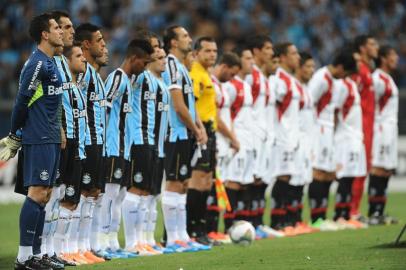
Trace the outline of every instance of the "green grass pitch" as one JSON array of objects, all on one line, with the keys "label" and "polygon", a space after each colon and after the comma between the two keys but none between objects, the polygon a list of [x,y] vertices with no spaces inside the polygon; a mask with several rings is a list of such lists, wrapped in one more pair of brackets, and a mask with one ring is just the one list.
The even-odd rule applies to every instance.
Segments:
[{"label": "green grass pitch", "polygon": [[[390,193],[387,207],[388,213],[400,219],[400,224],[396,225],[376,227],[362,230],[317,233],[287,238],[255,241],[251,246],[245,247],[234,245],[227,245],[216,247],[211,251],[206,252],[165,255],[127,259],[115,260],[101,264],[77,267],[80,269],[124,269],[132,270],[153,269],[187,270],[210,269],[230,269],[234,270],[241,269],[324,269],[344,269],[348,270],[357,269],[379,270],[384,269],[406,269],[406,245],[396,248],[391,246],[406,220],[406,193]],[[0,205],[0,269],[12,269],[18,246],[18,220],[20,205],[14,204]],[[162,223],[161,218],[158,222],[157,239],[162,235]],[[364,199],[363,206],[364,211],[366,204]],[[304,216],[308,216],[308,211],[305,211]],[[330,215],[333,209],[330,204]],[[406,234],[402,240],[406,240]]]}]

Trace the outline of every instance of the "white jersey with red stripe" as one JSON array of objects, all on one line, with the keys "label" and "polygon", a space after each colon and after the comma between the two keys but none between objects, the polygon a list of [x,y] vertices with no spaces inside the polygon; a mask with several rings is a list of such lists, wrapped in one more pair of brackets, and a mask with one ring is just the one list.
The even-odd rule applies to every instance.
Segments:
[{"label": "white jersey with red stripe", "polygon": [[276,95],[278,84],[278,80],[275,74],[268,77],[269,97],[269,98],[266,110],[267,129],[268,137],[267,141],[272,143],[273,144],[275,140],[276,132],[276,127],[278,119],[277,120],[276,99]]},{"label": "white jersey with red stripe", "polygon": [[337,178],[350,177],[357,177],[366,175],[366,157],[365,148],[363,142],[362,117],[362,112],[360,98],[356,83],[348,77],[336,81],[335,90],[335,102],[338,113],[338,118],[334,136],[334,157],[336,164],[336,174]]},{"label": "white jersey with red stripe", "polygon": [[252,73],[247,75],[244,80],[250,85],[251,89],[252,96],[253,102],[252,110],[253,118],[255,119],[254,126],[255,130],[254,131],[255,136],[260,137],[258,138],[265,141],[267,134],[267,122],[266,107],[269,100],[269,86],[267,82],[267,79],[261,70],[258,66],[254,64],[253,66]]},{"label": "white jersey with red stripe", "polygon": [[296,86],[294,77],[283,69],[282,68],[278,68],[275,75],[277,86],[275,89],[276,109],[277,118],[276,127],[276,138],[275,143],[291,150],[297,148],[299,143],[299,108],[300,94]]},{"label": "white jersey with red stripe", "polygon": [[373,74],[373,83],[375,90],[375,117],[373,141],[372,166],[384,168],[388,170],[396,169],[398,162],[397,152],[398,136],[398,122],[399,90],[391,76],[381,69],[377,69]]},{"label": "white jersey with red stripe", "polygon": [[253,136],[253,123],[255,120],[252,114],[252,106],[253,102],[250,85],[243,80],[238,76],[234,76],[231,80],[223,85],[224,89],[228,94],[230,98],[231,110],[230,109],[233,127],[238,140],[239,140],[241,147],[242,147],[248,150],[253,150],[253,144],[252,140]]}]

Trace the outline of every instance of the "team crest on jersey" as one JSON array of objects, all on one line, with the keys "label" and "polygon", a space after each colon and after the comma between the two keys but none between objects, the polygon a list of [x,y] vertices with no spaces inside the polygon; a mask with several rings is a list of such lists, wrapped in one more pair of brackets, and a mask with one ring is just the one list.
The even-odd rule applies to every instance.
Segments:
[{"label": "team crest on jersey", "polygon": [[115,170],[114,175],[114,176],[116,179],[120,179],[121,178],[123,174],[121,169],[119,168]]},{"label": "team crest on jersey", "polygon": [[141,172],[137,172],[134,176],[134,180],[137,184],[138,183],[142,182],[143,178],[142,174]]},{"label": "team crest on jersey", "polygon": [[82,178],[82,182],[85,184],[89,184],[91,182],[91,178],[89,174],[87,173],[85,173]]},{"label": "team crest on jersey", "polygon": [[43,170],[40,174],[40,179],[43,181],[45,181],[49,179],[49,175],[47,171],[48,170]]},{"label": "team crest on jersey", "polygon": [[180,170],[180,174],[184,176],[185,175],[188,173],[188,169],[186,165],[185,164],[181,166]]},{"label": "team crest on jersey", "polygon": [[75,190],[73,186],[68,186],[70,187],[67,187],[65,192],[67,196],[72,197],[70,196],[74,196],[75,192]]}]

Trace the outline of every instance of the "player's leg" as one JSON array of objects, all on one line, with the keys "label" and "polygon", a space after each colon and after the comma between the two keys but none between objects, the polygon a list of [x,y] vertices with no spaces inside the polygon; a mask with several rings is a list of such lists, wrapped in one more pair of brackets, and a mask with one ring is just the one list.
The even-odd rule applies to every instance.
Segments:
[{"label": "player's leg", "polygon": [[369,205],[368,212],[368,216],[370,219],[370,224],[373,225],[384,224],[383,219],[384,211],[387,199],[387,189],[389,180],[392,173],[391,171],[386,170],[382,168],[373,167],[369,176],[370,179],[368,187],[368,201]]},{"label": "player's leg", "polygon": [[355,178],[351,177],[345,177],[338,179],[338,186],[336,194],[335,205],[335,211],[334,220],[338,220],[340,218],[344,218],[345,220],[349,220],[350,216],[351,200],[351,194],[353,179]]}]

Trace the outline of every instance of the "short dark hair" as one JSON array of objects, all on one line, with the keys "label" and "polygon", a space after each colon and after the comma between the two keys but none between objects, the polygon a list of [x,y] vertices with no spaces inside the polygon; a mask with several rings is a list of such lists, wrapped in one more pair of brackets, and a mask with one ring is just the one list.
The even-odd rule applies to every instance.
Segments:
[{"label": "short dark hair", "polygon": [[43,13],[33,18],[30,23],[29,30],[29,34],[32,39],[38,44],[41,42],[42,36],[42,32],[44,31],[49,32],[50,30],[50,25],[49,21],[53,18],[51,14],[49,13]]},{"label": "short dark hair", "polygon": [[360,47],[366,45],[367,41],[371,38],[375,38],[371,35],[367,34],[363,35],[360,35],[355,38],[353,44],[354,49],[356,52],[360,52]]},{"label": "short dark hair", "polygon": [[173,39],[177,39],[177,34],[174,30],[183,26],[177,25],[173,25],[165,29],[163,37],[164,49],[166,52],[167,54],[171,48],[171,42]]},{"label": "short dark hair", "polygon": [[60,24],[60,19],[63,17],[70,18],[70,14],[69,16],[68,12],[61,10],[55,10],[51,12],[52,17],[53,17],[58,24]]},{"label": "short dark hair", "polygon": [[100,30],[100,27],[96,25],[89,23],[84,23],[80,25],[75,29],[75,41],[81,43],[86,40],[91,41],[92,39],[92,34]]},{"label": "short dark hair", "polygon": [[332,65],[334,66],[343,65],[344,70],[348,72],[349,73],[356,73],[357,71],[357,63],[354,57],[354,51],[350,49],[349,50],[350,46],[345,46],[337,52],[333,59]]},{"label": "short dark hair", "polygon": [[155,51],[154,50],[149,41],[145,39],[135,39],[131,40],[127,47],[126,53],[126,57],[130,57],[134,55],[141,57],[145,55],[146,54],[150,55],[151,54]]},{"label": "short dark hair", "polygon": [[244,51],[249,50],[250,50],[245,42],[240,42],[242,43],[238,43],[238,45],[231,51],[234,53],[240,58],[241,58]]},{"label": "short dark hair", "polygon": [[313,59],[312,55],[310,53],[306,52],[302,51],[304,52],[300,52],[300,66],[303,66],[308,60]]},{"label": "short dark hair", "polygon": [[224,64],[230,67],[236,66],[241,67],[241,61],[237,54],[232,52],[225,52],[224,54],[220,56],[218,63],[219,64]]},{"label": "short dark hair", "polygon": [[260,49],[262,49],[265,45],[266,42],[268,42],[272,43],[272,39],[269,36],[265,35],[253,35],[247,39],[247,45],[249,49],[253,52],[255,48]]},{"label": "short dark hair", "polygon": [[144,28],[140,28],[136,30],[135,34],[135,38],[138,39],[142,39],[150,41],[152,38],[156,38],[158,41],[160,49],[163,46],[162,41],[159,36],[155,33]]},{"label": "short dark hair", "polygon": [[282,42],[284,43],[280,43],[275,46],[275,56],[280,57],[282,55],[286,55],[290,46],[295,45],[291,42]]},{"label": "short dark hair", "polygon": [[394,47],[393,47],[389,45],[382,45],[384,46],[380,46],[378,53],[378,57],[375,59],[375,63],[377,67],[381,67],[382,63],[381,57],[382,58],[384,58],[388,56],[390,52],[395,50]]},{"label": "short dark hair", "polygon": [[195,50],[199,51],[198,50],[202,49],[202,42],[209,42],[214,43],[216,42],[214,38],[207,36],[202,36],[204,37],[199,37],[195,42],[194,46],[194,50]]},{"label": "short dark hair", "polygon": [[71,46],[64,46],[63,50],[63,54],[66,58],[70,58],[72,55],[74,46],[75,47],[79,47],[80,49],[80,44],[74,43],[76,44],[74,44]]}]

